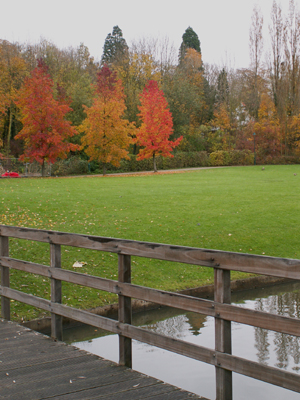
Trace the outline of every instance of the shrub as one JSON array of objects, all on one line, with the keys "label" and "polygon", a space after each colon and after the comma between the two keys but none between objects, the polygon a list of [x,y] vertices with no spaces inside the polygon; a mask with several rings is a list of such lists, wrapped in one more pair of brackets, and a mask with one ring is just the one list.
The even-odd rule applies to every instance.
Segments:
[{"label": "shrub", "polygon": [[[173,158],[169,157],[165,158],[165,157],[158,156],[156,159],[157,169],[160,170],[187,168],[206,166],[210,165],[209,157],[207,153],[203,151],[204,152],[176,152]],[[153,159],[145,159],[137,162],[135,155],[130,155],[130,159],[121,161],[120,169],[125,172],[136,171],[149,171],[153,170]]]},{"label": "shrub", "polygon": [[209,155],[209,157],[212,166],[239,165],[252,165],[254,162],[254,154],[249,150],[234,150],[228,151],[221,150],[213,152]]},{"label": "shrub", "polygon": [[86,174],[88,171],[88,161],[87,161],[75,156],[73,156],[69,158],[64,160],[59,160],[52,165],[51,171],[51,175],[61,176],[70,175],[77,175]]}]

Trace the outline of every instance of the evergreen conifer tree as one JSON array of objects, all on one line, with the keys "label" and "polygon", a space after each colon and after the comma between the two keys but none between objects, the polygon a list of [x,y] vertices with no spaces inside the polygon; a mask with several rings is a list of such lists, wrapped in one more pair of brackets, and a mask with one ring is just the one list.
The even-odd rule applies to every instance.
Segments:
[{"label": "evergreen conifer tree", "polygon": [[103,48],[103,54],[101,60],[102,65],[106,64],[111,67],[113,64],[116,65],[120,63],[128,54],[128,46],[125,39],[124,40],[122,30],[118,26],[114,26],[112,33],[107,34]]},{"label": "evergreen conifer tree", "polygon": [[188,27],[185,31],[182,37],[182,42],[179,51],[179,63],[184,59],[186,52],[188,48],[191,48],[195,50],[201,54],[200,41],[197,34],[195,32],[191,27]]}]

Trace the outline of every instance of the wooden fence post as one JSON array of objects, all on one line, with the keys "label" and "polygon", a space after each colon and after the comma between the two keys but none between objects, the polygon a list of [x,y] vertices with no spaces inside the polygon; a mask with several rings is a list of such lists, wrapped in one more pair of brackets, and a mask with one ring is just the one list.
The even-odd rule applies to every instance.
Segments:
[{"label": "wooden fence post", "polygon": [[[57,340],[62,340],[62,317],[53,313],[51,315],[51,337]],[[53,268],[61,268],[61,246],[54,244],[50,244],[50,266]],[[61,303],[62,297],[62,290],[61,281],[53,278],[51,278],[51,302]]]},{"label": "wooden fence post", "polygon": [[[231,354],[232,351],[231,346],[231,321],[223,320],[217,315],[215,319],[215,350],[221,352]],[[230,274],[230,271],[215,268],[215,288],[214,301],[221,303],[231,304]],[[217,364],[215,369],[216,371],[216,400],[232,400],[232,371],[227,370],[222,368],[222,365]]]},{"label": "wooden fence post", "polygon": [[[1,317],[7,320],[10,320],[10,299],[3,296],[1,296]],[[9,238],[5,236],[0,236],[0,255],[3,256],[8,257],[9,255]],[[1,266],[1,285],[4,287],[9,287],[10,285],[10,274],[9,269],[10,268]]]},{"label": "wooden fence post", "polygon": [[[119,335],[119,364],[132,368],[132,339]],[[127,255],[119,255],[118,260],[118,278],[119,282],[126,283],[131,283],[131,256]],[[118,318],[119,322],[131,324],[132,318],[131,298],[125,296],[119,295],[119,299],[118,303],[119,307],[118,314]]]}]

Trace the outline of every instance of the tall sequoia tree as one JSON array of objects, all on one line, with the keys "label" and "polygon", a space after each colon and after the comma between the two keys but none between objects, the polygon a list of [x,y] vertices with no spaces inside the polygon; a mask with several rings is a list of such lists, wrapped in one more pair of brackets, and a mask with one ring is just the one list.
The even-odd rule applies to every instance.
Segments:
[{"label": "tall sequoia tree", "polygon": [[106,38],[103,49],[103,54],[101,60],[102,65],[106,64],[111,67],[113,65],[117,65],[121,64],[124,59],[128,57],[128,46],[125,39],[124,40],[122,30],[118,26],[114,26],[112,33],[109,33]]},{"label": "tall sequoia tree", "polygon": [[179,63],[184,60],[186,53],[187,49],[191,48],[195,50],[201,54],[200,41],[197,34],[195,32],[191,27],[188,27],[185,31],[182,37],[182,42],[179,51]]}]

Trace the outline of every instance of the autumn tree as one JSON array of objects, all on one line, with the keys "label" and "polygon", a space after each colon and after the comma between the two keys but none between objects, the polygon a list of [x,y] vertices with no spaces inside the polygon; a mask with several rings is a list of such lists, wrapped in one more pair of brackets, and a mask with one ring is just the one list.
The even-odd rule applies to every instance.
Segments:
[{"label": "autumn tree", "polygon": [[44,62],[40,60],[37,67],[33,70],[30,77],[26,78],[23,86],[21,89],[16,103],[20,110],[23,127],[16,137],[18,139],[23,139],[25,151],[21,158],[28,159],[31,161],[35,160],[42,165],[42,174],[44,177],[45,166],[45,162],[54,162],[59,158],[66,158],[69,152],[78,150],[79,146],[69,143],[69,138],[76,134],[75,128],[71,126],[70,122],[65,119],[66,114],[70,111],[70,107],[63,103],[61,99],[56,100],[53,95],[53,88],[54,84],[47,71],[47,67]]},{"label": "autumn tree", "polygon": [[170,135],[173,133],[173,125],[172,116],[162,90],[160,90],[156,81],[150,80],[144,89],[140,97],[141,104],[139,107],[140,112],[139,115],[142,121],[141,127],[137,130],[136,137],[136,143],[143,148],[139,149],[138,160],[153,158],[153,166],[154,172],[157,172],[156,161],[156,156],[161,155],[164,157],[173,157],[171,151],[179,144],[182,139],[182,136],[174,141],[169,140]]},{"label": "autumn tree", "polygon": [[[67,97],[71,99],[70,106],[72,110],[68,113],[67,118],[73,125],[77,126],[81,124],[85,117],[83,105],[91,106],[93,93],[91,89],[91,84],[95,82],[99,66],[94,60],[86,46],[82,43],[76,48],[71,47],[64,49],[60,49],[52,43],[42,39],[41,42],[35,45],[29,45],[23,46],[22,53],[23,57],[33,70],[36,66],[36,60],[43,59],[48,68],[48,72],[54,83],[54,98],[57,95],[56,90],[57,87],[63,88]],[[78,135],[70,140],[78,142]]]},{"label": "autumn tree", "polygon": [[15,102],[19,90],[25,77],[28,73],[25,61],[22,59],[19,47],[17,44],[13,44],[7,41],[0,41],[0,112],[1,116],[0,121],[3,128],[3,144],[8,155],[11,150],[11,140],[15,133],[15,127],[17,123],[17,108]]},{"label": "autumn tree", "polygon": [[258,118],[253,127],[253,132],[255,132],[256,146],[258,158],[262,161],[266,161],[267,157],[272,158],[280,155],[281,151],[281,143],[280,126],[276,110],[275,105],[270,96],[266,93],[262,94],[259,108],[258,113]]},{"label": "autumn tree", "polygon": [[212,141],[211,146],[212,151],[221,150],[232,150],[235,146],[235,137],[234,139],[235,126],[234,121],[231,120],[231,117],[229,112],[228,107],[225,102],[219,104],[214,113],[214,119],[213,124],[216,129],[212,133],[210,136],[210,141]]},{"label": "autumn tree", "polygon": [[177,137],[183,134],[187,135],[205,122],[207,108],[206,108],[204,92],[204,80],[201,54],[190,47],[186,52],[184,59],[179,67],[174,72],[168,81],[164,80],[163,85],[163,89],[168,102],[173,119],[175,136]]},{"label": "autumn tree", "polygon": [[115,166],[120,166],[120,160],[124,158],[128,158],[128,150],[134,130],[134,125],[127,120],[123,118],[125,109],[124,93],[121,80],[117,79],[116,72],[114,72],[105,64],[98,74],[97,83],[95,86],[95,96],[91,107],[84,107],[87,116],[78,129],[84,134],[82,138],[82,143],[90,160],[102,162],[103,166],[103,174],[106,174],[106,166],[109,163]]},{"label": "autumn tree", "polygon": [[[148,46],[144,40],[142,40],[133,43],[129,52],[129,56],[126,62],[116,68],[117,74],[122,81],[124,89],[126,110],[125,115],[130,122],[134,122],[139,127],[140,121],[138,117],[139,109],[138,111],[139,97],[148,81],[151,80],[155,80],[160,81],[161,77],[160,70],[153,54],[151,46]],[[136,155],[136,146],[134,143],[133,152]]]},{"label": "autumn tree", "polygon": [[286,139],[285,142],[289,144],[289,145],[293,150],[294,153],[298,156],[300,156],[300,114],[294,116],[292,116],[289,121],[288,132],[290,133]]}]

